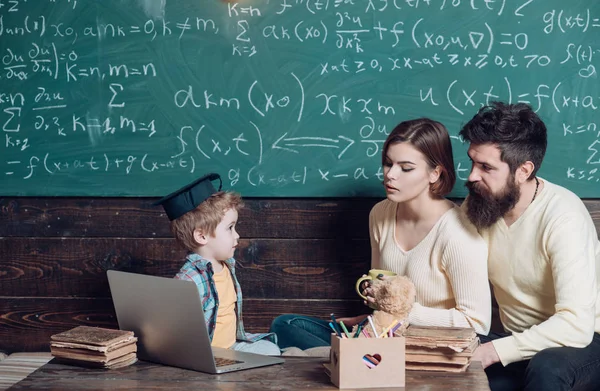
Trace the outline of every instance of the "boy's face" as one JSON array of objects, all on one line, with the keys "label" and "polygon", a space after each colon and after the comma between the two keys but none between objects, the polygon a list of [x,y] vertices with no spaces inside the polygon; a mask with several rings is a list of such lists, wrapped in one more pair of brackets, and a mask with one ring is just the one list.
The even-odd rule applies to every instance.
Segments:
[{"label": "boy's face", "polygon": [[238,212],[234,209],[228,209],[223,218],[216,228],[214,234],[215,235],[208,235],[206,244],[203,248],[204,256],[207,258],[219,261],[223,261],[232,257],[238,244],[239,235],[235,228],[238,217]]}]

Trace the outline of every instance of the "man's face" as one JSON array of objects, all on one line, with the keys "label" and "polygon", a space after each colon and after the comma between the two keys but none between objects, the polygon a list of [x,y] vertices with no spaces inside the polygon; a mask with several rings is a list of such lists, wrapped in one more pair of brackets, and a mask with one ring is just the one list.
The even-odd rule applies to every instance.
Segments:
[{"label": "man's face", "polygon": [[472,168],[466,184],[469,191],[469,196],[467,200],[467,214],[471,222],[479,229],[487,228],[500,219],[515,206],[520,197],[520,189],[515,180],[515,174],[511,172],[507,163],[501,161],[501,152],[494,144],[473,145],[469,147],[468,154],[472,162]]}]

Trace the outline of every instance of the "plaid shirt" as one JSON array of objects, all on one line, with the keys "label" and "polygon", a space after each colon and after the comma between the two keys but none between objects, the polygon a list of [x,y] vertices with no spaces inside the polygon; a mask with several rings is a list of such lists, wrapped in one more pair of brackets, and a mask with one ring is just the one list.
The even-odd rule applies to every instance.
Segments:
[{"label": "plaid shirt", "polygon": [[[214,272],[211,261],[206,260],[196,253],[191,253],[186,257],[186,261],[174,278],[182,280],[186,280],[195,282],[199,293],[206,323],[211,341],[213,337],[217,319],[217,313],[219,305],[218,295],[213,277]],[[276,343],[276,337],[274,333],[265,333],[259,334],[245,333],[242,318],[242,293],[241,288],[235,274],[235,259],[231,258],[223,262],[229,269],[233,280],[237,298],[236,309],[237,326],[236,339],[241,341],[252,342],[265,338],[269,338],[272,342]]]}]

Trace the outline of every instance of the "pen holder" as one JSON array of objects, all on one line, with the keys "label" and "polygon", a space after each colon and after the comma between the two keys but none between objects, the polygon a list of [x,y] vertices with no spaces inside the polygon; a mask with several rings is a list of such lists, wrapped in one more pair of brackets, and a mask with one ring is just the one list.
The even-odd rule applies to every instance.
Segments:
[{"label": "pen holder", "polygon": [[330,375],[332,383],[341,389],[348,388],[405,387],[405,337],[381,338],[341,338],[336,335],[331,334]]}]

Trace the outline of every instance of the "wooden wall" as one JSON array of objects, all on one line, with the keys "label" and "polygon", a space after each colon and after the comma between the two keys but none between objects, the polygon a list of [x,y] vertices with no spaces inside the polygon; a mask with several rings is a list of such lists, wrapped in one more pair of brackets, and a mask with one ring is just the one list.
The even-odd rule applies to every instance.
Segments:
[{"label": "wooden wall", "polygon": [[[117,327],[106,275],[109,269],[171,277],[179,270],[185,254],[170,236],[167,218],[158,207],[150,206],[155,199],[137,198],[0,198],[0,352],[49,350],[48,343],[50,335],[80,325]],[[370,253],[368,227],[368,212],[379,199],[246,199],[246,208],[241,212],[238,231],[242,237],[237,254],[239,279],[244,293],[244,322],[249,331],[266,331],[275,315],[288,312],[325,316],[332,312],[342,316],[360,314],[366,309],[354,291],[354,281],[370,267]],[[600,201],[585,201],[589,208],[600,233]]]},{"label": "wooden wall", "polygon": [[[168,220],[160,208],[150,206],[155,199],[127,198],[0,198],[0,350],[11,352],[48,350],[49,335],[83,324],[110,327],[117,327],[106,275],[108,269],[172,277],[183,263],[186,252],[178,248],[169,231]],[[240,214],[238,231],[242,237],[236,254],[238,273],[244,296],[244,322],[249,331],[266,331],[274,317],[284,312],[296,312],[319,316],[334,312],[340,316],[362,313],[365,309],[354,290],[354,282],[369,268],[370,256],[368,229],[368,212],[377,199],[246,199],[246,207]]]}]

